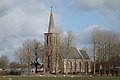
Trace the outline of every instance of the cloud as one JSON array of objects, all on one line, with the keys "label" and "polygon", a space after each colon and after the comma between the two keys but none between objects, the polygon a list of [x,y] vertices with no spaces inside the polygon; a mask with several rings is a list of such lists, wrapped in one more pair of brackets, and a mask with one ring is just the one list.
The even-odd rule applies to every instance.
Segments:
[{"label": "cloud", "polygon": [[74,7],[80,10],[87,11],[89,11],[94,10],[99,8],[100,5],[101,7],[102,1],[103,0],[73,0],[72,3]]},{"label": "cloud", "polygon": [[89,26],[85,31],[86,32],[90,32],[94,29],[98,29],[102,31],[106,30],[109,31],[111,30],[109,29],[104,26],[96,25],[91,25],[93,26]]},{"label": "cloud", "polygon": [[47,5],[47,0],[0,0],[0,45],[0,54],[2,54],[4,53],[10,56],[11,55],[13,55],[9,53],[14,53],[10,51],[12,51],[25,39],[29,37],[34,38],[36,38],[40,40],[43,35],[43,33],[47,31],[48,24],[49,14],[49,7]]},{"label": "cloud", "polygon": [[60,0],[52,0],[53,5],[54,4],[56,4],[60,3]]},{"label": "cloud", "polygon": [[120,11],[120,0],[72,0],[72,4],[77,10],[82,11],[98,11],[104,13],[108,13],[106,14],[110,13],[109,14]]},{"label": "cloud", "polygon": [[[77,10],[75,11],[82,12],[87,12],[88,15],[90,11],[91,12],[92,12],[102,17],[104,17],[102,18],[106,20],[110,23],[106,25],[110,25],[109,28],[111,26],[112,29],[118,31],[120,27],[119,24],[120,26],[120,21],[119,23],[120,19],[120,0],[72,0],[71,5],[72,3],[72,7],[75,7],[73,8]],[[113,28],[114,25],[115,28]]]},{"label": "cloud", "polygon": [[102,31],[106,30],[107,31],[111,31],[109,29],[104,26],[98,25],[94,25],[90,26],[87,26],[89,27],[82,32],[77,35],[80,36],[77,40],[78,40],[78,41],[81,45],[79,46],[83,46],[83,47],[90,44],[90,39],[91,33],[93,29],[98,29]]}]

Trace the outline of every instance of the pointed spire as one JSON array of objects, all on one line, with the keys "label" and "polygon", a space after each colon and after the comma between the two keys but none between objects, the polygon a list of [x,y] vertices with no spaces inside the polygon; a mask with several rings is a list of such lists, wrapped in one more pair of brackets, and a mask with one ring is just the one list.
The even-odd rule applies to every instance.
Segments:
[{"label": "pointed spire", "polygon": [[55,33],[56,32],[55,29],[54,20],[52,11],[52,7],[51,5],[51,10],[50,17],[49,26],[48,33]]}]

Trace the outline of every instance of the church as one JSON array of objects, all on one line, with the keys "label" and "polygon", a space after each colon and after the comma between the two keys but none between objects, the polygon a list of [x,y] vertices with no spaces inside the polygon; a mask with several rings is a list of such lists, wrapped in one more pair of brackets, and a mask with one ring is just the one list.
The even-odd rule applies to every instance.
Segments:
[{"label": "church", "polygon": [[59,35],[56,31],[55,29],[54,18],[53,13],[51,8],[50,17],[48,29],[48,32],[46,33],[44,33],[44,53],[43,68],[44,74],[48,73],[53,74],[60,74],[58,73],[65,74],[72,74],[81,73],[79,74],[85,73],[87,74],[91,72],[91,60],[89,56],[88,55],[85,50],[80,50],[75,47],[70,47],[70,49],[69,49],[71,54],[68,56],[65,55],[66,49],[63,47],[59,46],[59,38],[58,40]]}]

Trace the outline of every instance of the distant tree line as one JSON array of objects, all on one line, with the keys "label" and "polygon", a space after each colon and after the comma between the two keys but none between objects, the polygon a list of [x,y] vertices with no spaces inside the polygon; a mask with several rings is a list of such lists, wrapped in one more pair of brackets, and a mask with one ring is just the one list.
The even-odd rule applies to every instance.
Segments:
[{"label": "distant tree line", "polygon": [[107,74],[107,75],[111,73],[113,76],[114,74],[118,75],[120,66],[120,38],[119,34],[115,33],[112,31],[105,30],[101,30],[97,28],[94,28],[91,33],[91,38],[90,40],[91,44],[91,48],[90,48],[93,54],[93,59],[94,63],[93,68],[94,75],[96,72],[102,75],[103,74]]}]

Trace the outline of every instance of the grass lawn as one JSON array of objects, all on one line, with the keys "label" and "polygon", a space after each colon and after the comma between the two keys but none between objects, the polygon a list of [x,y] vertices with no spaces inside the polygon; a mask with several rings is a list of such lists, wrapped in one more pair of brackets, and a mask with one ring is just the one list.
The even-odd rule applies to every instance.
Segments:
[{"label": "grass lawn", "polygon": [[7,76],[5,77],[0,77],[0,80],[120,80],[120,77],[28,77],[14,76]]}]

